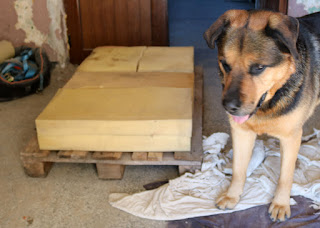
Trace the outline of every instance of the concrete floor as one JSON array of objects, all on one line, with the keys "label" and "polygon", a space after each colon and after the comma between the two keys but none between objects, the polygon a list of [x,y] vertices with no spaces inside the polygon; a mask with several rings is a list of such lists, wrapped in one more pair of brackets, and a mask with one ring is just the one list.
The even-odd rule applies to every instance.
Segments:
[{"label": "concrete floor", "polygon": [[[0,228],[33,227],[41,228],[52,227],[78,227],[166,227],[167,223],[163,221],[156,221],[141,219],[111,207],[108,203],[108,195],[112,192],[123,192],[132,193],[142,191],[144,184],[174,178],[178,176],[177,167],[151,166],[127,166],[123,180],[113,181],[103,181],[98,179],[93,165],[79,164],[55,164],[48,176],[44,178],[30,178],[24,174],[19,155],[28,141],[35,132],[34,120],[54,95],[58,88],[61,88],[74,72],[76,66],[70,65],[63,69],[57,66],[53,71],[51,84],[43,93],[4,103],[0,103]],[[221,87],[217,76],[216,51],[207,48],[202,38],[202,34],[211,23],[228,8],[249,8],[253,6],[246,3],[236,3],[224,2],[217,6],[210,0],[202,0],[200,5],[194,0],[177,0],[169,2],[170,32],[171,46],[195,45],[195,64],[204,66],[204,135],[209,135],[219,131],[230,132],[225,113],[220,104],[220,97]],[[308,123],[305,128],[305,132],[310,132],[314,126],[320,129],[319,112],[318,108],[317,113]]]}]

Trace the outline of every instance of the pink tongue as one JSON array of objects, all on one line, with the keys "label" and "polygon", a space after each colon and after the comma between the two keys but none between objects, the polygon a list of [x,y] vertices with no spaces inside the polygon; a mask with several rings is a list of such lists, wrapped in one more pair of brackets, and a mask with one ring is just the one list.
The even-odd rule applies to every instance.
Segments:
[{"label": "pink tongue", "polygon": [[245,121],[249,119],[249,115],[241,116],[235,116],[231,115],[234,121],[240,124],[244,123]]}]

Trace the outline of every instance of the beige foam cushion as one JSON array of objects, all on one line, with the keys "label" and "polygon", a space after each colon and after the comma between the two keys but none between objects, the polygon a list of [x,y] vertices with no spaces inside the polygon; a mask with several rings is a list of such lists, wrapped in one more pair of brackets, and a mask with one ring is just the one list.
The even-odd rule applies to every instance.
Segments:
[{"label": "beige foam cushion", "polygon": [[186,151],[190,151],[191,143],[191,137],[175,136],[168,136],[164,135],[156,136],[129,136],[99,135],[66,135],[62,137],[57,135],[44,135],[40,134],[38,137],[39,145],[44,150],[67,150],[102,151],[125,152],[162,152],[179,151],[183,152]]},{"label": "beige foam cushion", "polygon": [[66,119],[71,120],[75,119],[82,120],[86,119],[97,120],[149,120],[172,119],[187,119],[192,117],[192,88],[144,87],[141,88],[120,88],[98,89],[61,89],[54,98],[40,115],[39,118],[53,119],[57,120],[62,119]]},{"label": "beige foam cushion", "polygon": [[194,84],[194,74],[192,73],[168,72],[169,73],[157,72],[96,72],[76,72],[69,81],[64,87],[65,88],[73,89],[80,88],[115,88],[138,87],[164,87],[187,88],[193,88]]},{"label": "beige foam cushion", "polygon": [[138,72],[155,72],[153,71],[160,72],[194,72],[194,47],[148,47],[144,52],[139,64]]},{"label": "beige foam cushion", "polygon": [[[126,151],[133,151],[132,148],[144,148],[144,143],[148,142],[146,145],[150,146],[148,151],[161,151],[172,146],[171,150],[186,151],[186,147],[190,146],[190,142],[192,127],[192,88],[143,87],[141,88],[78,89],[61,89],[36,120],[36,124],[40,149],[65,149],[111,151],[116,149]],[[132,145],[133,139],[138,136],[137,141]],[[111,140],[112,144],[103,140]],[[117,148],[115,144],[119,144]],[[79,148],[81,144],[83,147]]]},{"label": "beige foam cushion", "polygon": [[137,66],[143,53],[146,48],[145,46],[126,47],[116,46],[101,46],[103,47],[98,47],[94,49],[90,55],[81,63],[77,70],[79,71],[92,72],[136,72]]}]

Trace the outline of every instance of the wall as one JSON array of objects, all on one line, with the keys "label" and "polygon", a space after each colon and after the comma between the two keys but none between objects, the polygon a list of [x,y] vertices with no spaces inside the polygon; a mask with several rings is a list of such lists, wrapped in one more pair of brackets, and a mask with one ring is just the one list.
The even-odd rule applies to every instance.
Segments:
[{"label": "wall", "polygon": [[297,17],[303,16],[307,14],[318,12],[320,11],[320,0],[289,0],[288,3],[288,15],[292,16]]},{"label": "wall", "polygon": [[26,45],[33,47],[43,47],[49,56],[50,60],[55,62],[59,62],[61,66],[64,66],[68,60],[67,28],[66,27],[66,16],[63,4],[63,0],[0,0],[0,40],[10,40],[15,46]]}]

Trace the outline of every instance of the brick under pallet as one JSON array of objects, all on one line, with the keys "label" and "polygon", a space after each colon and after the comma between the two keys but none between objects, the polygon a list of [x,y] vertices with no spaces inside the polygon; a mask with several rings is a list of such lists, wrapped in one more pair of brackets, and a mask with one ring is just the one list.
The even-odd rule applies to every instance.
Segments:
[{"label": "brick under pallet", "polygon": [[103,152],[81,151],[58,151],[40,150],[36,137],[33,137],[29,142],[25,149],[21,153],[21,158],[26,174],[32,177],[46,177],[54,163],[96,163],[98,175],[100,179],[121,179],[124,173],[125,167],[127,165],[171,165],[178,166],[180,174],[200,168],[202,161],[202,122],[203,108],[202,104],[203,98],[203,72],[201,67],[196,67],[195,70],[194,95],[194,101],[193,120],[191,144],[191,151],[185,152]]}]

